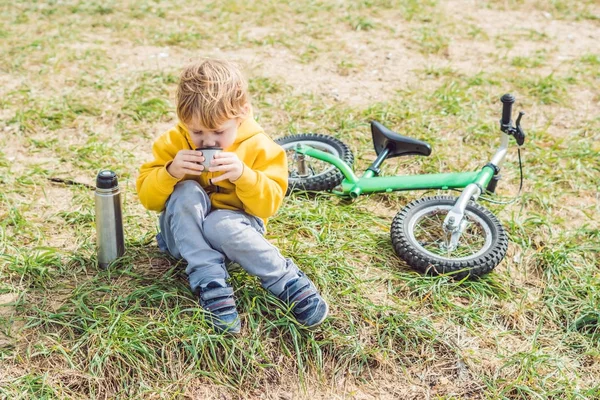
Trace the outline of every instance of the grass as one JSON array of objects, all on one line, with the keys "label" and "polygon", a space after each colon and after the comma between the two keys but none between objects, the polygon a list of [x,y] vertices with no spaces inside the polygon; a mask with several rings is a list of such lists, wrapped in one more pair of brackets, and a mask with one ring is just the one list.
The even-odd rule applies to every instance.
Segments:
[{"label": "grass", "polygon": [[[128,398],[381,398],[584,399],[599,397],[600,267],[599,199],[600,55],[592,37],[598,36],[600,11],[595,1],[486,1],[481,4],[404,0],[269,2],[231,0],[197,5],[136,0],[124,3],[71,1],[2,3],[0,37],[0,203],[0,398],[35,399]],[[525,181],[520,200],[513,204],[483,203],[500,218],[510,238],[508,256],[493,272],[475,281],[418,275],[396,257],[389,238],[390,221],[406,203],[426,193],[411,192],[364,196],[351,203],[324,193],[291,195],[269,223],[268,239],[299,264],[315,282],[331,305],[331,315],[318,331],[298,329],[286,307],[263,290],[257,280],[240,271],[231,273],[244,328],[237,339],[213,333],[188,286],[183,264],[160,253],[155,245],[156,215],[143,209],[137,199],[134,186],[139,166],[150,158],[152,139],[175,123],[174,92],[180,67],[197,56],[219,56],[239,61],[247,73],[256,117],[273,137],[302,132],[328,133],[348,143],[355,155],[355,169],[362,172],[374,158],[368,123],[374,118],[398,132],[427,141],[434,148],[431,156],[387,160],[382,169],[384,175],[480,169],[498,144],[499,97],[509,91],[517,96],[516,110],[527,111],[522,123],[528,136],[523,153]],[[127,254],[107,270],[96,267],[93,185],[97,170],[108,167],[118,171],[123,195]],[[519,171],[513,143],[503,169],[497,197],[507,201],[518,193]]]}]

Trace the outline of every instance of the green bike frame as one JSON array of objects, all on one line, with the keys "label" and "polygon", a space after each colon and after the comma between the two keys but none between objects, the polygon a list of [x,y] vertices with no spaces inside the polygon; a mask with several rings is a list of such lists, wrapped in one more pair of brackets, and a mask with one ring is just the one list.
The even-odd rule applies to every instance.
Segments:
[{"label": "green bike frame", "polygon": [[336,156],[305,145],[301,145],[295,148],[296,152],[330,163],[340,170],[345,179],[341,183],[340,190],[334,191],[335,194],[357,198],[360,194],[412,190],[466,188],[469,184],[474,184],[481,188],[486,188],[496,172],[492,166],[486,165],[479,171],[469,172],[447,173],[383,177],[375,176],[375,172],[371,169],[367,169],[361,177],[356,176],[350,166]]},{"label": "green bike frame", "polygon": [[333,165],[343,174],[344,178],[339,187],[332,192],[338,195],[355,198],[364,193],[373,193],[409,190],[446,189],[464,189],[454,205],[447,215],[444,221],[444,228],[452,234],[450,246],[456,246],[462,230],[464,214],[469,201],[476,201],[500,168],[507,152],[509,139],[508,134],[501,132],[501,144],[491,161],[479,171],[469,172],[446,173],[383,177],[375,176],[378,169],[387,157],[388,152],[385,148],[361,177],[357,177],[350,166],[337,156],[305,145],[299,145],[294,149],[297,153],[309,156],[323,161]]}]

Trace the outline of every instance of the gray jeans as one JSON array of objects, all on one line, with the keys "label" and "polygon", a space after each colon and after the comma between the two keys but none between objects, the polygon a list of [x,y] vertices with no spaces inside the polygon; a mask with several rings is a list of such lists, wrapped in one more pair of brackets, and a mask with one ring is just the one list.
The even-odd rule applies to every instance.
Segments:
[{"label": "gray jeans", "polygon": [[265,227],[261,219],[241,211],[218,209],[212,210],[209,196],[197,182],[188,180],[178,183],[168,200],[165,209],[160,216],[160,232],[157,238],[161,250],[166,251],[176,258],[186,260],[188,264],[186,270],[192,291],[196,291],[200,286],[216,280],[220,281],[229,278],[226,266],[229,262],[236,262],[248,273],[259,278],[264,288],[277,295],[282,292],[285,284],[291,279],[297,277],[298,269],[292,260],[284,258],[278,249],[264,238]]}]

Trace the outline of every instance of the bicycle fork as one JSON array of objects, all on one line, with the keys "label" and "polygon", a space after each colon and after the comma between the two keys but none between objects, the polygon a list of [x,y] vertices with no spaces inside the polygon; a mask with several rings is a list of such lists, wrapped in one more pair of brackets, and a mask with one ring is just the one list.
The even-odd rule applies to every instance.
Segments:
[{"label": "bicycle fork", "polygon": [[461,236],[468,224],[464,216],[467,205],[471,201],[476,201],[482,193],[484,189],[498,171],[506,155],[509,142],[509,135],[501,132],[501,145],[493,157],[491,162],[482,169],[475,182],[468,185],[466,187],[444,220],[443,224],[443,228],[446,233],[450,235],[449,243],[446,243],[447,251],[453,251],[458,247],[458,243]]}]

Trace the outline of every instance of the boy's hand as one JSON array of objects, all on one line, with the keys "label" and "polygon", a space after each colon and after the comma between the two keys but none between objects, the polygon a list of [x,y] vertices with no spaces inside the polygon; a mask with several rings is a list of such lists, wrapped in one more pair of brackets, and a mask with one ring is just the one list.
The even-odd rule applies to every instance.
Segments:
[{"label": "boy's hand", "polygon": [[229,152],[222,152],[215,155],[212,162],[212,166],[208,170],[211,172],[216,172],[221,171],[224,173],[219,176],[211,179],[213,183],[229,179],[230,182],[234,182],[241,177],[244,167],[244,165],[235,153]]},{"label": "boy's hand", "polygon": [[200,163],[204,161],[204,157],[200,152],[193,150],[180,150],[176,155],[171,164],[167,167],[167,171],[174,177],[180,179],[186,174],[193,175],[200,175],[205,168]]}]

